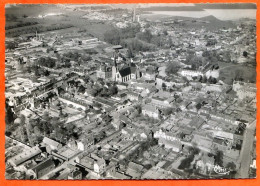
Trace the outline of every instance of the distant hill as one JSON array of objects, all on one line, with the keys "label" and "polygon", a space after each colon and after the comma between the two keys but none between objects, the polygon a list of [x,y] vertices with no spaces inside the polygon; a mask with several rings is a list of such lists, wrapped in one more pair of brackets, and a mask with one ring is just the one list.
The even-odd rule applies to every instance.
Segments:
[{"label": "distant hill", "polygon": [[209,16],[204,17],[198,19],[200,20],[207,21],[221,21],[214,16],[212,15]]},{"label": "distant hill", "polygon": [[206,17],[198,18],[187,17],[177,16],[165,17],[161,19],[162,23],[163,21],[176,20],[183,20],[184,22],[184,23],[183,27],[188,28],[197,28],[204,27],[210,30],[213,30],[225,27],[226,28],[233,28],[236,26],[234,22],[232,21],[224,21],[220,20],[215,17],[211,15]]},{"label": "distant hill", "polygon": [[256,4],[252,3],[219,3],[215,4],[211,3],[205,3],[203,4],[196,4],[194,5],[198,8],[205,9],[256,9]]},{"label": "distant hill", "polygon": [[176,7],[166,6],[151,6],[153,7],[142,8],[138,8],[138,10],[143,11],[203,11],[203,9],[199,7],[195,6],[180,6]]}]

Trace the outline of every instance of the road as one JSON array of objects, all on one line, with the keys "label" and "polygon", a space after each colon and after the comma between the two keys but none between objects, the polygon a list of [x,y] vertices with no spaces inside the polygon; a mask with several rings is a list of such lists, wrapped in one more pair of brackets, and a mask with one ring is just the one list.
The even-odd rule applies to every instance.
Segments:
[{"label": "road", "polygon": [[248,178],[249,176],[249,171],[252,155],[251,157],[251,153],[253,149],[253,142],[255,137],[254,132],[254,131],[256,127],[256,120],[249,125],[248,126],[245,131],[242,147],[240,154],[240,156],[238,162],[241,162],[240,169],[237,174],[238,178]]}]

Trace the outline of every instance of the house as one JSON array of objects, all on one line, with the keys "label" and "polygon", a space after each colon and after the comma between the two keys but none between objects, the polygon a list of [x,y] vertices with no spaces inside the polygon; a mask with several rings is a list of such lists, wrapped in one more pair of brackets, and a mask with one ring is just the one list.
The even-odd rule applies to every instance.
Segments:
[{"label": "house", "polygon": [[83,151],[87,149],[89,147],[94,144],[94,136],[90,134],[85,134],[81,139],[77,140],[77,146],[79,150]]},{"label": "house", "polygon": [[133,180],[134,179],[140,179],[142,174],[142,172],[144,168],[142,165],[132,162],[131,161],[128,165],[128,167],[126,171],[126,174],[131,176]]},{"label": "house", "polygon": [[200,129],[201,127],[205,122],[205,120],[200,117],[194,116],[196,117],[193,117],[191,121],[190,121],[188,125],[196,129]]},{"label": "house", "polygon": [[200,71],[196,70],[182,69],[179,73],[183,76],[188,77],[192,77],[203,76],[203,73]]},{"label": "house", "polygon": [[52,158],[51,157],[47,159],[38,164],[34,167],[32,168],[28,171],[30,175],[30,178],[33,179],[38,179],[45,175],[51,171],[55,169],[55,164]]},{"label": "house", "polygon": [[127,128],[122,128],[121,133],[124,135],[124,139],[127,140],[133,140],[134,133],[135,133],[133,129]]},{"label": "house", "polygon": [[143,75],[144,78],[148,80],[155,80],[156,75],[155,70],[154,68],[147,68],[145,73]]},{"label": "house", "polygon": [[201,174],[207,175],[211,172],[214,167],[214,163],[215,161],[214,156],[210,157],[208,155],[204,154],[201,158],[201,159],[196,162],[196,169],[198,169]]},{"label": "house", "polygon": [[250,98],[255,98],[256,96],[256,84],[251,83],[247,83],[239,81],[234,81],[233,84],[233,90],[236,92],[239,99]]},{"label": "house", "polygon": [[124,172],[116,171],[114,172],[109,174],[109,178],[111,178],[121,180],[128,180],[132,178],[130,175],[126,175]]},{"label": "house", "polygon": [[128,93],[127,91],[127,99],[131,100],[132,101],[137,101],[141,100],[141,96],[137,93],[129,91]]},{"label": "house", "polygon": [[94,171],[99,174],[103,174],[105,171],[106,164],[104,159],[100,158],[96,158],[94,164]]},{"label": "house", "polygon": [[126,83],[120,82],[116,85],[119,90],[125,90],[128,86],[128,84]]},{"label": "house", "polygon": [[174,134],[170,132],[166,132],[161,129],[157,131],[154,133],[154,138],[158,138],[159,139],[161,138],[172,141],[176,141],[174,140],[180,141],[180,139]]},{"label": "house", "polygon": [[228,141],[224,139],[216,138],[213,139],[212,149],[217,149],[224,152],[231,149],[231,145],[233,145]]},{"label": "house", "polygon": [[199,134],[195,134],[197,133],[193,134],[193,137],[192,142],[196,143],[198,148],[202,150],[207,152],[211,152],[212,147],[213,143],[213,140],[210,138],[206,136],[201,135],[198,133]]},{"label": "house", "polygon": [[94,169],[93,165],[94,167],[94,162],[95,160],[84,153],[82,154],[81,154],[75,158],[75,162],[79,164],[81,164],[79,165],[87,169],[88,170],[92,170]]},{"label": "house", "polygon": [[34,161],[36,160],[30,159],[32,160],[29,160],[16,167],[14,167],[14,170],[27,173],[29,169],[30,169],[36,165],[38,164]]},{"label": "house", "polygon": [[158,144],[162,146],[163,144],[166,149],[170,149],[175,152],[180,152],[182,149],[182,145],[180,141],[178,140],[170,140],[162,138],[159,138]]},{"label": "house", "polygon": [[51,151],[60,149],[62,146],[62,144],[47,137],[44,137],[43,141],[42,142],[44,146],[45,144],[47,152],[50,153],[51,153]]},{"label": "house", "polygon": [[72,166],[74,167],[70,169],[70,174],[69,172],[68,179],[71,180],[82,180],[82,173],[79,169],[78,167]]},{"label": "house", "polygon": [[84,153],[76,157],[75,161],[81,165],[89,170],[93,171],[92,173],[96,176],[100,177],[100,175],[104,173],[106,169],[106,163],[104,159],[99,157],[93,153],[92,153],[89,155],[88,155]]},{"label": "house", "polygon": [[108,79],[111,79],[112,75],[112,71],[111,67],[109,67],[103,63],[103,64],[100,65],[100,67],[96,72],[96,73],[97,78],[106,79],[104,80]]},{"label": "house", "polygon": [[121,94],[111,96],[111,98],[116,100],[119,101],[123,101],[127,98],[127,94],[125,93],[119,93]]},{"label": "house", "polygon": [[222,131],[214,131],[213,134],[215,138],[223,139],[227,139],[228,140],[233,141],[234,137],[234,134],[228,132]]},{"label": "house", "polygon": [[171,107],[171,104],[174,99],[174,98],[161,97],[157,96],[158,97],[153,96],[151,99],[151,103],[149,103],[160,108],[164,108]]},{"label": "house", "polygon": [[147,104],[143,106],[142,109],[142,113],[143,115],[151,117],[157,119],[159,118],[159,110],[154,106],[150,104]]},{"label": "house", "polygon": [[220,92],[225,91],[223,89],[223,85],[217,84],[211,84],[204,86],[202,89],[206,92]]}]

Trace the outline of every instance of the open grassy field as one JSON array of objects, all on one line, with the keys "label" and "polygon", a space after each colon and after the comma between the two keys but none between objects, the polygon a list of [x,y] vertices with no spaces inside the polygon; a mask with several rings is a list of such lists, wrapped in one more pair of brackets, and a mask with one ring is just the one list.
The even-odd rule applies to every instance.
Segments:
[{"label": "open grassy field", "polygon": [[[46,5],[23,5],[11,7],[6,9],[6,15],[12,15],[16,17],[16,19],[10,20],[5,21],[7,26],[14,25],[20,22],[38,22],[37,26],[46,27],[59,24],[68,25],[72,25],[75,31],[80,31],[85,32],[90,34],[102,40],[104,34],[107,30],[112,29],[112,25],[108,23],[96,22],[83,18],[82,18],[87,12],[78,10],[74,12],[73,9],[67,9],[57,6],[44,4]],[[69,27],[68,30],[66,29],[57,30],[55,31],[57,34],[61,34],[67,31],[71,31]],[[39,17],[39,15],[45,15],[47,14],[60,14],[62,15],[49,16],[42,18]],[[25,27],[18,27],[11,30],[17,30],[22,29]],[[33,29],[32,33],[36,32]],[[30,30],[30,26],[28,26],[29,31]]]},{"label": "open grassy field", "polygon": [[228,84],[232,84],[232,80],[237,76],[241,77],[245,82],[251,82],[255,83],[256,81],[256,70],[254,67],[250,67],[243,64],[222,63],[221,63],[219,63],[220,69],[220,74],[219,79],[223,81]]}]

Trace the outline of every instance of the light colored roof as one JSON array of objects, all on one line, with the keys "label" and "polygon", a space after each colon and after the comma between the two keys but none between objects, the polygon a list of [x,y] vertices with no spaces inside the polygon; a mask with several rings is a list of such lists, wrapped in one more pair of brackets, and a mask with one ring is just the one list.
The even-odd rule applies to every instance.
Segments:
[{"label": "light colored roof", "polygon": [[216,137],[226,138],[229,139],[233,139],[233,134],[231,133],[226,132],[222,131],[214,131],[215,138]]},{"label": "light colored roof", "polygon": [[34,147],[29,150],[27,150],[13,157],[8,160],[9,163],[15,166],[17,166],[28,160],[37,155],[41,153],[41,149],[40,151],[39,147],[36,146]]},{"label": "light colored roof", "polygon": [[44,136],[43,143],[44,143],[48,145],[53,146],[55,148],[61,147],[62,145],[60,143],[53,140],[49,138],[45,137]]},{"label": "light colored roof", "polygon": [[144,105],[142,109],[148,111],[153,112],[157,112],[157,111],[156,107],[153,106],[149,104],[145,104],[147,105]]}]

